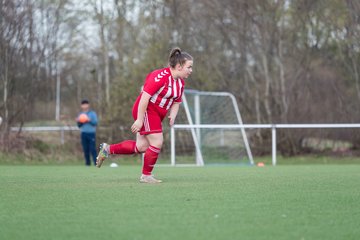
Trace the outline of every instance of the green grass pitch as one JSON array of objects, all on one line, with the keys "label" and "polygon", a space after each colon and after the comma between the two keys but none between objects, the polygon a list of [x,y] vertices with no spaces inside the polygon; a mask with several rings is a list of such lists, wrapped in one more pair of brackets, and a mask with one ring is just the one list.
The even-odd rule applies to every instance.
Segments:
[{"label": "green grass pitch", "polygon": [[48,239],[126,239],[167,240],[202,239],[206,240],[221,239],[360,239],[360,165],[311,165],[313,166],[241,167],[228,167],[180,168],[158,167],[155,174],[165,182],[157,185],[138,184],[140,166],[122,166],[113,169],[105,166],[100,169],[77,166],[0,166],[0,239]]}]

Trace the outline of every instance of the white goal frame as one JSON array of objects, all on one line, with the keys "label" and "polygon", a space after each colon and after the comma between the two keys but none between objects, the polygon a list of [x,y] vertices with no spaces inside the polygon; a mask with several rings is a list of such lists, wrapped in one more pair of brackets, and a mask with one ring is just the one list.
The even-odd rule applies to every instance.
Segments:
[{"label": "white goal frame", "polygon": [[[195,147],[196,155],[196,166],[204,166],[204,161],[203,156],[201,150],[201,138],[200,129],[205,127],[194,127],[197,126],[211,126],[206,128],[212,129],[217,128],[223,128],[222,126],[227,126],[223,129],[234,129],[228,126],[230,125],[201,125],[200,122],[201,117],[200,114],[200,96],[217,96],[230,97],[238,123],[240,127],[234,128],[236,129],[240,129],[247,154],[250,164],[254,164],[253,158],[250,147],[245,130],[243,126],[243,122],[236,99],[234,95],[228,92],[208,92],[192,90],[185,90],[185,94],[183,94],[183,104],[189,125],[181,124],[176,124],[171,127],[171,139],[170,137],[171,145],[171,165],[174,166],[176,165],[176,154],[175,129],[190,129],[194,143]],[[194,105],[195,125],[191,116],[188,103],[186,97],[186,93],[194,95]],[[212,127],[214,126],[219,126],[221,127]]]}]

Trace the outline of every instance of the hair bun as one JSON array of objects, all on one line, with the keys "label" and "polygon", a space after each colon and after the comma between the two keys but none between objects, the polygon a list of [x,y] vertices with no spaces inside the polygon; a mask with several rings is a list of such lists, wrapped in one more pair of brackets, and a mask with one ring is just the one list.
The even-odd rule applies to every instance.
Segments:
[{"label": "hair bun", "polygon": [[177,47],[177,48],[172,49],[172,54],[174,55],[181,54],[181,49]]},{"label": "hair bun", "polygon": [[185,52],[182,52],[180,48],[178,47],[176,47],[172,49],[169,56],[169,63],[170,67],[174,67],[179,63],[181,65],[185,63],[187,59],[188,60],[192,60],[192,56]]}]

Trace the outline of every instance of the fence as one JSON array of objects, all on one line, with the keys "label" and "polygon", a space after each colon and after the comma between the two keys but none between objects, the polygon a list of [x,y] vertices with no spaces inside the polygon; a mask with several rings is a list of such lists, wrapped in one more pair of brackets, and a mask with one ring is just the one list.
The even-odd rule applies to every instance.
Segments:
[{"label": "fence", "polygon": [[360,124],[343,124],[259,124],[225,125],[196,125],[178,124],[174,125],[171,129],[171,165],[175,166],[176,162],[176,158],[175,133],[176,129],[202,129],[200,128],[207,129],[271,129],[272,135],[272,165],[275,166],[277,162],[277,150],[276,129],[288,129],[292,128],[303,129],[310,128],[323,129],[328,128],[326,129],[333,128],[360,128]]},{"label": "fence", "polygon": [[15,131],[17,132],[21,130],[21,131],[28,132],[44,132],[55,131],[60,132],[60,140],[61,144],[64,144],[65,141],[64,136],[65,131],[79,131],[79,128],[76,126],[44,126],[40,127],[22,127],[21,129],[18,127],[13,127],[12,126],[11,131]]},{"label": "fence", "polygon": [[[176,154],[175,137],[174,139],[176,129],[199,129],[203,128],[218,129],[271,129],[272,135],[272,165],[275,166],[277,162],[277,152],[276,129],[289,129],[293,128],[302,129],[307,129],[311,128],[320,129],[358,128],[360,128],[360,124],[342,123],[344,124],[246,124],[222,125],[218,124],[214,125],[208,125],[204,124],[200,125],[175,124],[171,129],[171,136],[170,140],[171,146],[171,165],[175,166],[176,162]],[[22,127],[21,131],[35,132],[48,131],[60,131],[61,135],[60,140],[63,145],[64,141],[64,131],[77,131],[80,129],[76,126],[57,126],[55,127]],[[14,131],[19,131],[20,129],[17,127],[12,127],[11,130]]]}]

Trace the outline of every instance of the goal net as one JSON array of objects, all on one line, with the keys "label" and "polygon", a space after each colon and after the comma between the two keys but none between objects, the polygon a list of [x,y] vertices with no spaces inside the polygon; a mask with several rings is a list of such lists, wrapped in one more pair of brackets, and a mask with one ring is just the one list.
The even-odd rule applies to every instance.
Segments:
[{"label": "goal net", "polygon": [[206,164],[253,164],[252,154],[249,146],[246,134],[245,129],[241,128],[231,128],[231,126],[242,124],[242,120],[235,97],[232,94],[224,92],[203,92],[192,90],[185,90],[182,107],[180,108],[176,123],[170,132],[170,149],[168,149],[170,156],[172,165],[187,164],[195,164],[199,166]]}]

